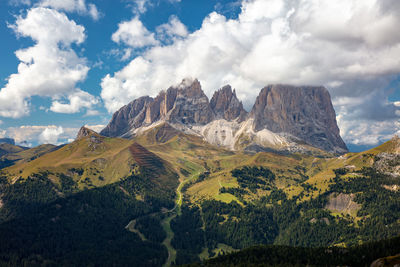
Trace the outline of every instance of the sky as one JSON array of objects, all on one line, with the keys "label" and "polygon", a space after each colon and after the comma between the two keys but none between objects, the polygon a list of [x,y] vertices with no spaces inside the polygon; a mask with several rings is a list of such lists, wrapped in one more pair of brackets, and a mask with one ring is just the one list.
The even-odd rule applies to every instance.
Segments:
[{"label": "sky", "polygon": [[400,132],[400,2],[396,0],[246,0],[239,1],[215,0],[202,1],[195,0],[0,0],[0,137],[13,137],[19,145],[33,146],[44,143],[60,144],[72,141],[83,124],[99,132],[108,122],[115,111],[136,98],[145,95],[155,96],[160,91],[178,83],[185,78],[198,78],[206,94],[211,97],[214,91],[227,84],[232,84],[247,110],[250,110],[261,88],[269,84],[278,83],[298,85],[324,85],[331,95],[342,137],[351,151],[358,151],[378,145]]}]

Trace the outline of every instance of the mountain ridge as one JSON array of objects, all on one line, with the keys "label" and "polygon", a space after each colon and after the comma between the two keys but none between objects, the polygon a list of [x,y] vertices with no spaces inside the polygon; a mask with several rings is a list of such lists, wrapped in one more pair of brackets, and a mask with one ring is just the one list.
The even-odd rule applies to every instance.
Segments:
[{"label": "mountain ridge", "polygon": [[147,96],[136,99],[115,112],[110,122],[100,133],[105,136],[131,138],[142,132],[142,128],[147,128],[157,125],[161,121],[167,122],[174,128],[183,132],[200,136],[212,144],[226,147],[232,150],[260,151],[272,149],[278,151],[311,151],[307,145],[337,154],[341,154],[349,151],[341,138],[339,129],[337,125],[335,112],[332,105],[329,93],[324,87],[308,86],[270,85],[263,88],[258,96],[250,113],[246,111],[236,95],[235,89],[227,85],[216,91],[210,101],[201,88],[200,82],[196,79],[192,81],[187,79],[177,86],[172,86],[161,92],[154,98]]}]

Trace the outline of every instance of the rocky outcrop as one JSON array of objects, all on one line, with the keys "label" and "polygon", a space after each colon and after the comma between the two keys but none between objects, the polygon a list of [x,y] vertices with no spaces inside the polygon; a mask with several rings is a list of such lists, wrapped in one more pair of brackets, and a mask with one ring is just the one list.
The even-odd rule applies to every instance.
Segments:
[{"label": "rocky outcrop", "polygon": [[90,136],[95,135],[93,136],[98,136],[98,134],[94,131],[84,126],[83,127],[82,126],[78,132],[77,136],[75,140],[77,140]]},{"label": "rocky outcrop", "polygon": [[88,150],[92,152],[105,149],[104,143],[103,142],[105,137],[101,135],[90,129],[83,126],[80,129],[75,140],[75,142],[79,143],[82,142],[86,143]]},{"label": "rocky outcrop", "polygon": [[210,105],[215,114],[217,119],[224,119],[228,121],[231,121],[237,119],[239,123],[245,120],[247,116],[247,112],[245,111],[241,102],[237,98],[235,90],[232,91],[231,85],[226,85],[214,93],[214,94],[210,102]]},{"label": "rocky outcrop", "polygon": [[357,211],[361,208],[360,204],[359,204],[354,201],[355,195],[353,194],[347,194],[341,193],[337,194],[333,193],[329,196],[329,200],[325,207],[327,209],[334,212],[339,212],[347,214],[351,214],[356,212]]},{"label": "rocky outcrop", "polygon": [[400,139],[396,134],[393,138],[380,146],[380,149],[383,149],[384,152],[377,154],[374,159],[373,167],[380,172],[390,176],[399,177],[400,175]]},{"label": "rocky outcrop", "polygon": [[337,125],[335,112],[332,105],[329,93],[324,87],[314,87],[310,86],[298,87],[286,85],[270,85],[262,89],[249,116],[254,119],[254,127],[255,131],[266,129],[276,133],[286,133],[302,140],[308,144],[324,150],[339,153],[347,152],[347,148],[340,136],[339,129]]},{"label": "rocky outcrop", "polygon": [[385,174],[388,175],[396,177],[400,176],[400,154],[389,153],[383,152],[375,156],[373,167],[380,172]]}]

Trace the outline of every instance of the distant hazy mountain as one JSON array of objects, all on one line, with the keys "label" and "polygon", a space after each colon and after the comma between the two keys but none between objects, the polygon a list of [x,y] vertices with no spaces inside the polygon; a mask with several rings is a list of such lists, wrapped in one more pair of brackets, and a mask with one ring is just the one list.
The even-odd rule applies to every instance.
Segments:
[{"label": "distant hazy mountain", "polygon": [[6,143],[7,144],[15,145],[15,140],[12,138],[0,138],[0,144]]}]

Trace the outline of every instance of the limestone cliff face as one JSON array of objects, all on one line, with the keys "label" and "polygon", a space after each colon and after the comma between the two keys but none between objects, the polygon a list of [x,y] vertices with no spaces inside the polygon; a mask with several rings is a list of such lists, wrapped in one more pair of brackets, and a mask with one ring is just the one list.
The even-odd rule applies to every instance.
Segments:
[{"label": "limestone cliff face", "polygon": [[210,102],[211,107],[216,115],[216,118],[221,119],[221,118],[230,121],[237,119],[240,123],[245,120],[247,116],[247,112],[245,111],[241,102],[237,98],[235,90],[232,91],[231,85],[226,85],[214,93],[214,94]]},{"label": "limestone cliff face", "polygon": [[169,123],[178,130],[202,136],[212,144],[225,146],[231,149],[246,149],[242,141],[247,140],[249,146],[281,148],[294,147],[305,143],[311,146],[331,152],[338,153],[343,153],[347,151],[346,146],[340,136],[335,114],[328,91],[322,87],[298,87],[282,85],[270,85],[261,90],[250,114],[245,111],[234,90],[228,85],[215,92],[210,102],[204,93],[198,80],[183,80],[181,84],[160,92],[158,96],[153,98],[147,96],[136,99],[116,112],[108,125],[100,134],[112,137],[124,137],[129,138],[160,122],[165,122]]},{"label": "limestone cliff face", "polygon": [[99,134],[106,136],[113,137],[121,136],[127,132],[131,129],[141,127],[145,119],[146,115],[146,109],[149,104],[153,102],[152,98],[148,96],[144,96],[134,100],[128,104],[124,106],[114,113],[110,122]]},{"label": "limestone cliff face", "polygon": [[254,127],[255,131],[266,129],[276,133],[286,133],[298,138],[313,146],[327,151],[331,151],[341,153],[347,151],[347,147],[341,138],[338,126],[337,125],[335,112],[332,105],[329,93],[324,87],[310,87],[312,86],[297,87],[286,85],[270,85],[262,89],[249,116],[254,119]]},{"label": "limestone cliff face", "polygon": [[210,122],[214,119],[214,114],[210,106],[208,98],[204,93],[201,87],[200,83],[196,78],[189,86],[187,81],[183,81],[181,85],[177,88],[171,88],[167,90],[176,90],[176,97],[173,105],[170,111],[167,111],[165,118],[166,121],[178,123],[189,124],[206,124]]},{"label": "limestone cliff face", "polygon": [[214,119],[214,113],[210,106],[208,98],[201,89],[200,83],[196,78],[193,82],[185,80],[177,87],[170,87],[168,90],[160,92],[156,98],[152,98],[147,96],[136,99],[116,112],[107,127],[101,131],[102,135],[113,137],[117,136],[130,137],[130,130],[149,125],[160,120],[176,123],[191,124],[206,124],[210,122]]}]

